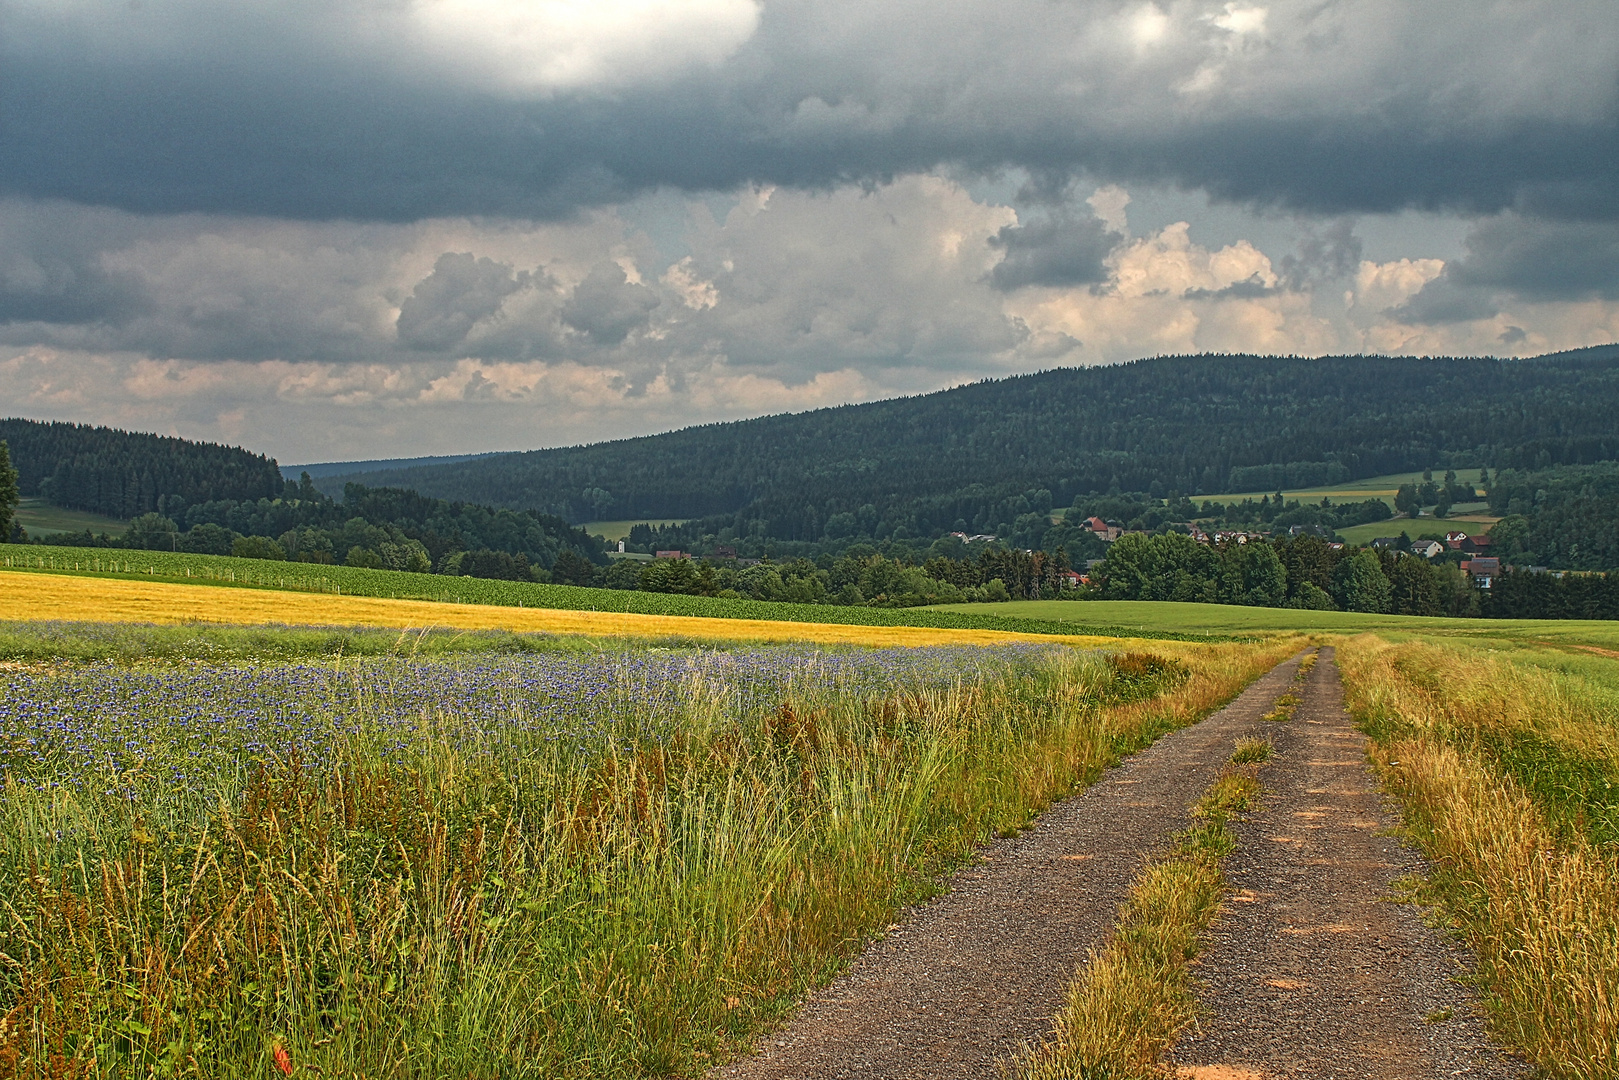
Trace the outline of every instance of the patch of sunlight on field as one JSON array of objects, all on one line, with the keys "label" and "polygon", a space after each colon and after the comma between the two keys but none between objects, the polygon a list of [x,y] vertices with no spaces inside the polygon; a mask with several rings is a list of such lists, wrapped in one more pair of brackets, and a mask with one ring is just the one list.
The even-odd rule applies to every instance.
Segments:
[{"label": "patch of sunlight on field", "polygon": [[[197,622],[242,625],[294,624],[412,628],[427,627],[606,636],[677,636],[718,640],[803,641],[830,644],[921,646],[951,644],[989,644],[1016,641],[1051,642],[1052,636],[987,630],[804,623],[507,607],[328,595],[0,571],[0,619],[168,623]],[[1076,635],[1057,639],[1068,643],[1093,644],[1115,639]]]},{"label": "patch of sunlight on field", "polygon": [[655,527],[659,526],[683,524],[685,519],[631,519],[629,520],[588,522],[578,526],[590,535],[600,535],[610,542],[626,539],[634,525],[643,524]]},{"label": "patch of sunlight on field", "polygon": [[[1392,498],[1400,486],[1406,483],[1423,483],[1421,471],[1395,474],[1388,474],[1335,484],[1304,488],[1283,488],[1283,494],[1288,498],[1312,498],[1331,497],[1335,502],[1356,501],[1379,497]],[[1253,491],[1237,493],[1226,493],[1194,496],[1192,500],[1200,506],[1205,500],[1220,503],[1239,502],[1245,499],[1258,499],[1273,495],[1276,491]],[[1464,483],[1477,481],[1477,470],[1458,470],[1458,479]],[[1442,470],[1435,478],[1442,477]]]},{"label": "patch of sunlight on field", "polygon": [[1291,632],[1306,633],[1353,633],[1376,631],[1389,637],[1437,635],[1543,643],[1574,648],[1619,650],[1619,622],[1595,620],[1495,620],[1423,617],[1155,601],[1098,600],[1092,601],[1013,601],[999,604],[937,605],[936,610],[961,611],[1062,622],[1101,623],[1149,632],[1166,630],[1195,633]]}]

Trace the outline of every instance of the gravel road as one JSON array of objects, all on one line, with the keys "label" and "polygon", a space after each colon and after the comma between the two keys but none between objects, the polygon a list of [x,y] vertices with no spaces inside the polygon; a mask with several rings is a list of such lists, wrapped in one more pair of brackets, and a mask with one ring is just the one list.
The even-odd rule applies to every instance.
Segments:
[{"label": "gravel road", "polygon": [[915,909],[859,957],[844,975],[807,1001],[794,1021],[764,1040],[756,1055],[716,1069],[710,1076],[728,1078],[906,1078],[912,1080],[995,1077],[998,1062],[1046,1033],[1087,950],[1105,941],[1130,884],[1147,860],[1163,851],[1169,834],[1187,824],[1188,810],[1215,778],[1237,739],[1274,725],[1259,720],[1294,677],[1298,656],[1260,678],[1226,708],[1194,726],[1167,735],[1083,792],[1053,807],[1022,835],[987,845],[983,863],[960,873],[947,894]]},{"label": "gravel road", "polygon": [[1365,760],[1364,741],[1345,711],[1339,674],[1329,647],[1307,677],[1301,703],[1289,724],[1266,724],[1276,751],[1262,773],[1262,805],[1235,828],[1239,845],[1225,866],[1232,891],[1213,928],[1213,941],[1196,968],[1208,1014],[1198,1030],[1184,1035],[1174,1054],[1182,1076],[1191,1080],[1337,1080],[1528,1076],[1528,1067],[1490,1047],[1471,996],[1455,979],[1469,969],[1465,952],[1425,925],[1419,907],[1391,902],[1395,879],[1423,870],[1419,857],[1387,832],[1397,821],[1380,795]]}]

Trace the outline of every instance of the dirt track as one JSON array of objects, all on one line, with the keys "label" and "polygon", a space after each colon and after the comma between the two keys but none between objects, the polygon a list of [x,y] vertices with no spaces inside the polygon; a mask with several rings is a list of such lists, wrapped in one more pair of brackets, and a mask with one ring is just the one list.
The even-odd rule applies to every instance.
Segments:
[{"label": "dirt track", "polygon": [[1417,908],[1387,903],[1392,880],[1420,868],[1416,858],[1380,830],[1389,823],[1363,759],[1362,741],[1343,712],[1339,676],[1328,651],[1308,677],[1303,701],[1291,723],[1275,724],[1259,719],[1293,680],[1297,657],[1253,683],[1234,703],[1199,724],[1167,736],[1086,791],[1052,808],[1024,835],[988,845],[983,865],[961,873],[946,896],[916,909],[748,1058],[713,1071],[716,1078],[992,1078],[1019,1046],[1044,1037],[1087,950],[1104,942],[1132,879],[1186,821],[1189,807],[1213,780],[1239,738],[1265,733],[1279,749],[1262,776],[1267,792],[1262,810],[1239,826],[1240,846],[1228,865],[1235,888],[1198,971],[1210,1016],[1176,1050],[1183,1076],[1211,1080],[1257,1080],[1263,1078],[1519,1076],[1525,1071],[1487,1046],[1467,994],[1453,980],[1465,958],[1424,925]]},{"label": "dirt track", "polygon": [[1238,847],[1225,867],[1232,891],[1197,970],[1209,1016],[1176,1047],[1176,1060],[1194,1077],[1336,1078],[1507,1077],[1527,1075],[1526,1067],[1489,1047],[1470,995],[1454,979],[1466,972],[1466,955],[1424,924],[1420,908],[1390,901],[1397,879],[1421,870],[1420,861],[1387,832],[1395,824],[1364,763],[1364,740],[1345,713],[1339,675],[1329,647],[1308,677],[1300,705],[1290,723],[1268,725],[1275,752],[1261,775],[1265,793],[1259,810],[1237,825]]},{"label": "dirt track", "polygon": [[1045,1034],[1086,951],[1105,940],[1130,883],[1170,833],[1187,823],[1189,807],[1214,780],[1237,739],[1259,729],[1262,716],[1293,679],[1298,657],[1260,678],[1226,708],[1195,726],[1168,735],[1082,793],[1054,807],[1023,835],[988,845],[985,864],[960,874],[948,895],[915,910],[885,938],[871,945],[843,977],[809,1000],[796,1020],[764,1042],[758,1055],[714,1071],[723,1078],[993,1078],[997,1062]]}]

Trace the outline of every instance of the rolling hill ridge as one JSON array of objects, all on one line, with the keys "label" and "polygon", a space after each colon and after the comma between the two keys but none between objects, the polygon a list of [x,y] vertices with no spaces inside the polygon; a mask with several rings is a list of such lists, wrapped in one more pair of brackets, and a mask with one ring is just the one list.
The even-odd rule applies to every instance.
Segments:
[{"label": "rolling hill ridge", "polygon": [[[1059,370],[968,385],[934,394],[697,427],[644,438],[496,456],[437,466],[365,473],[364,482],[499,506],[532,508],[573,520],[713,518],[713,532],[811,541],[840,531],[921,536],[953,528],[985,532],[1038,504],[1063,506],[1079,495],[1117,491],[1196,494],[1324,484],[1432,466],[1539,467],[1619,459],[1619,437],[1611,420],[1619,406],[1619,345],[1522,360],[1440,358],[1203,356],[1160,357],[1113,367]],[[349,477],[337,474],[320,482],[336,492]]]}]

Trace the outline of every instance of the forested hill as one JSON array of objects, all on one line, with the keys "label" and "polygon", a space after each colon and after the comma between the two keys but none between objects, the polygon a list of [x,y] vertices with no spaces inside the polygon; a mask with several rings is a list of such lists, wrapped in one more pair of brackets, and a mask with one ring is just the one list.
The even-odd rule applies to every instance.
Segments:
[{"label": "forested hill", "polygon": [[0,439],[7,442],[23,496],[42,495],[57,505],[127,519],[149,512],[170,514],[178,507],[219,500],[252,500],[279,495],[284,485],[275,460],[236,447],[64,422],[40,422],[16,418],[0,420]]},{"label": "forested hill", "polygon": [[645,438],[487,458],[436,467],[369,473],[366,482],[496,505],[533,508],[577,521],[735,516],[736,534],[818,540],[838,516],[874,517],[919,536],[941,529],[992,530],[1024,495],[1040,492],[1058,507],[1083,494],[1113,490],[1193,494],[1311,485],[1441,465],[1531,467],[1619,458],[1619,345],[1525,360],[1353,357],[1313,359],[1211,355],[1155,358],[1118,366],[1060,370],[976,384],[923,396],[697,427]]}]

